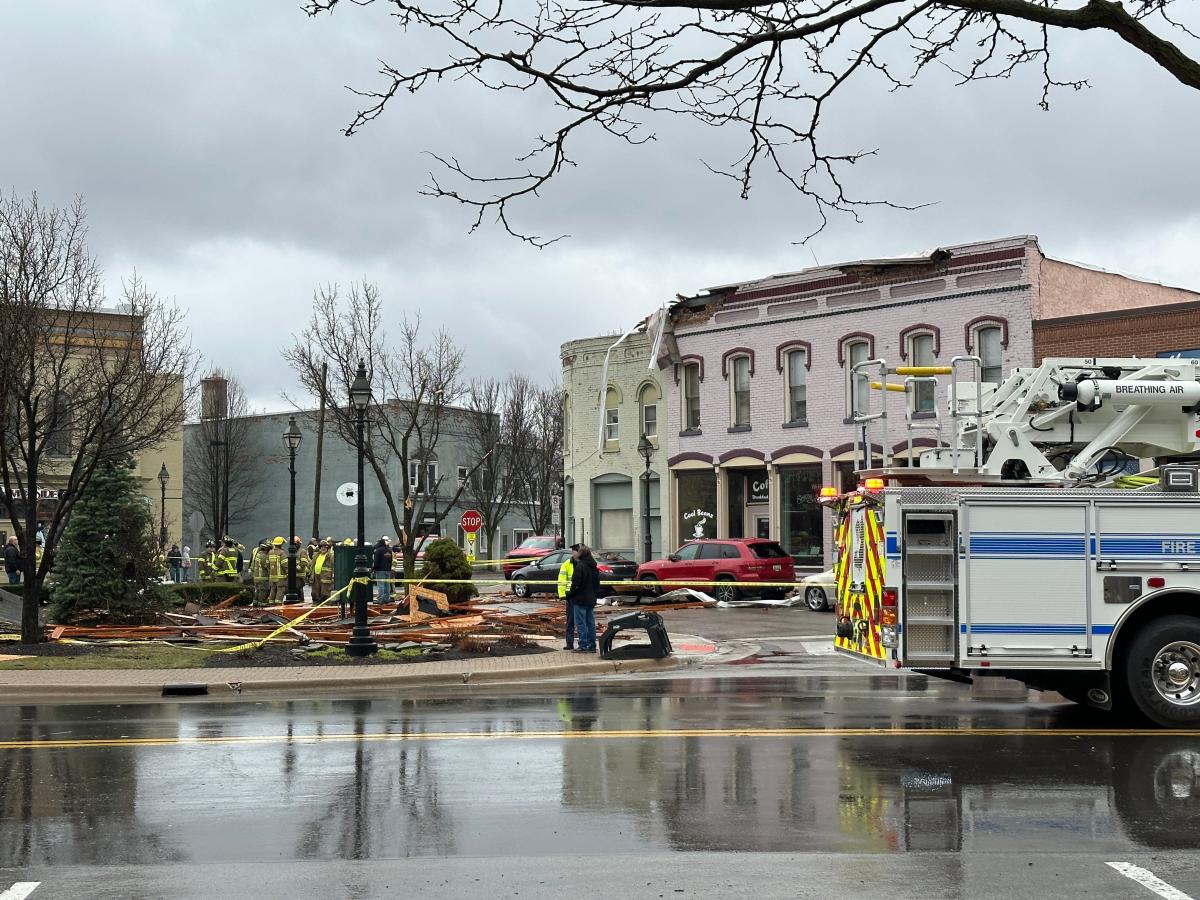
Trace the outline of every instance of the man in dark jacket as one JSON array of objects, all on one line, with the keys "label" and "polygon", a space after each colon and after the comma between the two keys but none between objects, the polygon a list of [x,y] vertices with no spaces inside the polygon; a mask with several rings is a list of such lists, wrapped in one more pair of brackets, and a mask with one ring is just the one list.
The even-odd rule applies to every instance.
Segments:
[{"label": "man in dark jacket", "polygon": [[372,567],[377,588],[377,598],[379,603],[390,603],[393,560],[393,553],[388,536],[383,536],[374,547]]},{"label": "man in dark jacket", "polygon": [[22,559],[17,538],[13,536],[8,539],[4,549],[4,567],[9,586],[19,584],[21,579]]},{"label": "man in dark jacket", "polygon": [[574,610],[576,636],[578,645],[577,652],[595,652],[597,648],[596,626],[594,610],[600,590],[600,581],[598,567],[589,547],[580,543],[576,555],[570,588],[567,595],[568,602]]}]

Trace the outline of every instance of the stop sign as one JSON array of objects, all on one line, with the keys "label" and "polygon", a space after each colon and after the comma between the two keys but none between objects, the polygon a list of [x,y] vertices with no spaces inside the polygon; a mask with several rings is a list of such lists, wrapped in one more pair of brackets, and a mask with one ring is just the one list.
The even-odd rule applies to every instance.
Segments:
[{"label": "stop sign", "polygon": [[482,526],[483,522],[482,516],[478,510],[470,509],[463,512],[460,522],[460,525],[465,533],[473,534],[479,531]]}]

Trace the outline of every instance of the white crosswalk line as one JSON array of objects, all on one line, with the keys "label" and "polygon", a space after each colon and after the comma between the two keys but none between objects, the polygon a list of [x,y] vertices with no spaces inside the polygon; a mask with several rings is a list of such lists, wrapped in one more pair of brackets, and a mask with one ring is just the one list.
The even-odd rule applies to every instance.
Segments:
[{"label": "white crosswalk line", "polygon": [[18,882],[8,889],[0,893],[0,900],[24,900],[30,896],[36,888],[40,886],[40,882]]},{"label": "white crosswalk line", "polygon": [[1191,896],[1163,881],[1148,870],[1126,862],[1107,862],[1106,864],[1126,877],[1138,883],[1166,900],[1194,900]]}]

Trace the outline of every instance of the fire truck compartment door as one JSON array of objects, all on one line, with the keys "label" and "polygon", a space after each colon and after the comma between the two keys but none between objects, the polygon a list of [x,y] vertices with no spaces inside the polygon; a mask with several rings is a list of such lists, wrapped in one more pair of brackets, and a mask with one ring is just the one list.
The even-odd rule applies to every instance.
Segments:
[{"label": "fire truck compartment door", "polygon": [[1092,563],[1089,508],[1083,503],[965,502],[960,522],[962,531],[960,651],[963,661],[1002,657],[1026,657],[1087,658],[1091,656],[1090,592]]}]

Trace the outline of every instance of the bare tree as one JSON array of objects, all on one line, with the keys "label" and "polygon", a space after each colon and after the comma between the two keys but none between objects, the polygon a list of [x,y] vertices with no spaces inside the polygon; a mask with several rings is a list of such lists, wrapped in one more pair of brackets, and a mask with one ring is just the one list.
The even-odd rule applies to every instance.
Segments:
[{"label": "bare tree", "polygon": [[[452,408],[463,396],[463,354],[447,333],[439,331],[426,343],[422,337],[420,319],[403,319],[394,346],[384,329],[378,287],[365,282],[350,287],[343,300],[336,285],[316,291],[311,323],[285,355],[308,392],[319,396],[325,389],[329,419],[334,430],[352,446],[357,446],[355,410],[345,401],[360,359],[367,363],[374,400],[368,412],[364,457],[373,473],[399,540],[406,578],[415,570],[416,524],[429,521],[436,528],[463,493],[465,483],[458,486],[448,503],[439,506],[437,499],[447,476],[436,465],[438,445],[450,418],[463,412]],[[322,365],[328,363],[328,383],[322,385]],[[468,473],[472,477],[481,465],[478,460]]]},{"label": "bare tree", "polygon": [[519,479],[517,457],[527,431],[528,403],[532,385],[525,376],[515,372],[502,381],[494,378],[478,379],[470,384],[467,405],[471,413],[467,420],[468,448],[472,458],[480,461],[476,473],[469,480],[465,496],[468,502],[481,513],[487,548],[496,548],[495,539],[500,523],[512,512],[518,498],[511,488]]},{"label": "bare tree", "polygon": [[551,528],[554,506],[552,499],[556,491],[561,489],[563,466],[563,431],[564,397],[560,386],[553,386],[531,389],[523,428],[516,429],[515,478],[513,486],[518,504],[535,534],[547,534]]},{"label": "bare tree", "polygon": [[[1077,6],[1054,0],[534,0],[519,4],[497,0],[382,0],[415,47],[448,47],[445,58],[406,69],[383,63],[381,88],[355,92],[367,102],[344,131],[350,135],[379,116],[395,98],[446,81],[467,80],[494,91],[542,91],[560,114],[557,127],[530,135],[530,146],[509,173],[470,172],[454,155],[435,157],[443,176],[433,175],[424,193],[456,200],[475,211],[474,228],[490,215],[511,233],[540,246],[549,240],[515,230],[508,216],[511,202],[537,196],[555,176],[574,165],[568,147],[581,131],[597,129],[635,146],[655,138],[646,123],[656,113],[681,114],[712,128],[733,127],[746,133],[741,157],[705,167],[735,180],[744,198],[759,170],[773,172],[812,203],[821,229],[832,211],[857,216],[865,206],[901,204],[855,197],[842,183],[848,169],[875,150],[825,148],[821,132],[829,108],[853,77],[873,76],[885,90],[903,89],[928,70],[947,69],[959,83],[1005,78],[1028,66],[1037,70],[1043,83],[1040,104],[1047,109],[1053,87],[1083,88],[1085,79],[1061,79],[1051,72],[1051,33],[1092,30],[1110,32],[1184,85],[1200,89],[1200,35],[1188,27],[1190,9],[1178,0],[1089,0]],[[309,16],[333,11],[343,0],[305,0]],[[1187,42],[1186,50],[1170,42],[1165,33]],[[355,7],[375,0],[350,0]]]},{"label": "bare tree", "polygon": [[232,373],[217,369],[208,374],[207,378],[224,380],[224,401],[218,415],[209,415],[202,409],[198,425],[188,431],[184,449],[186,457],[184,488],[190,504],[200,509],[206,516],[211,538],[218,541],[235,530],[237,524],[246,520],[263,498],[263,486],[254,462],[255,451],[251,442],[251,423],[247,417],[253,414],[244,386]]},{"label": "bare tree", "polygon": [[[180,311],[163,303],[135,276],[124,282],[118,311],[106,311],[98,267],[86,244],[86,216],[81,200],[64,210],[43,207],[35,195],[26,200],[13,195],[0,199],[0,322],[5,323],[0,355],[0,504],[23,548],[22,640],[33,643],[41,639],[38,611],[41,590],[71,511],[101,462],[122,460],[160,445],[183,424],[195,363]],[[34,536],[39,520],[44,522],[45,543],[40,565],[34,557]],[[55,503],[38,507],[44,491],[56,491]]]}]

